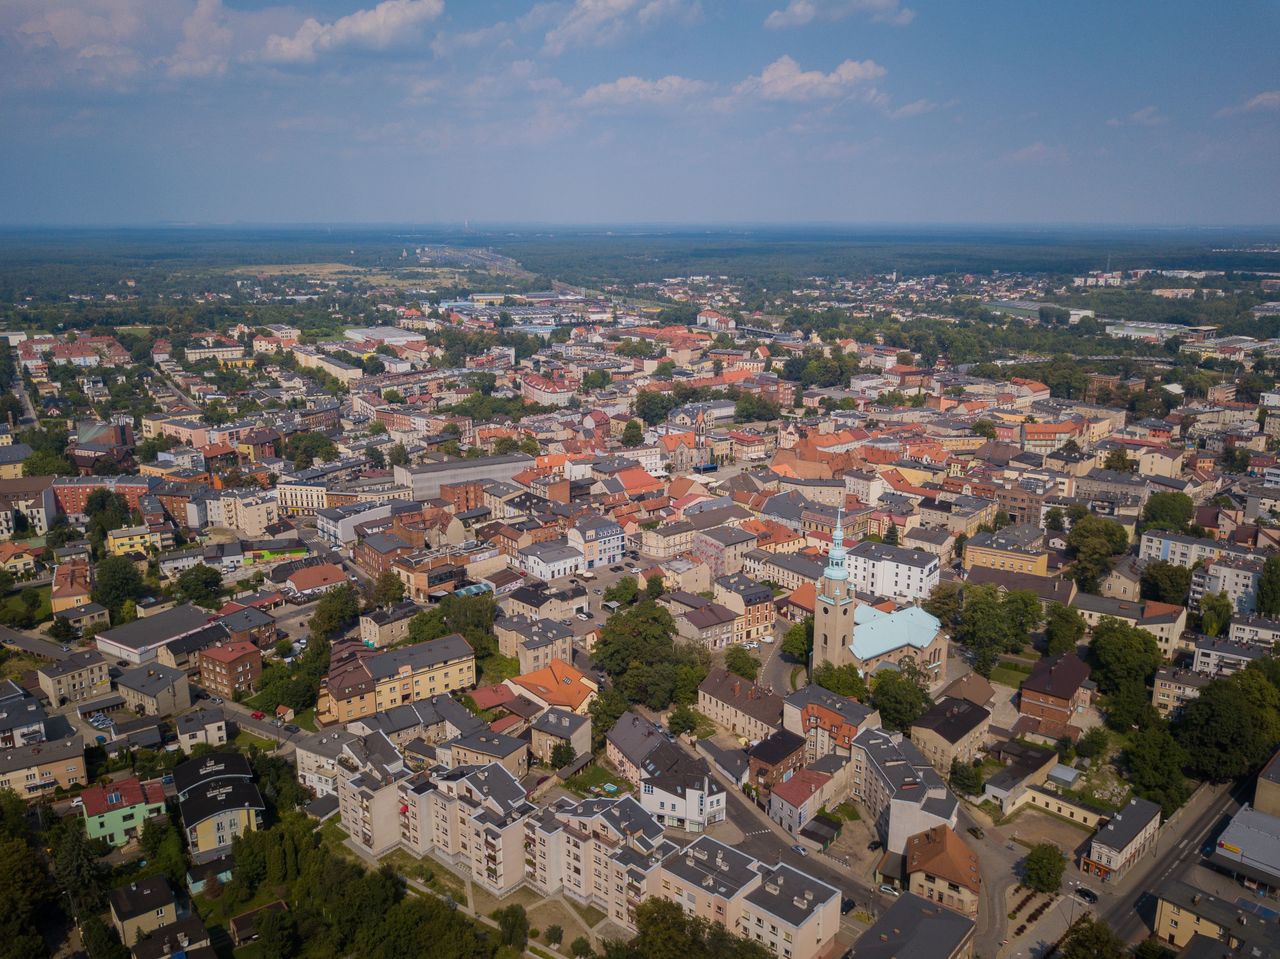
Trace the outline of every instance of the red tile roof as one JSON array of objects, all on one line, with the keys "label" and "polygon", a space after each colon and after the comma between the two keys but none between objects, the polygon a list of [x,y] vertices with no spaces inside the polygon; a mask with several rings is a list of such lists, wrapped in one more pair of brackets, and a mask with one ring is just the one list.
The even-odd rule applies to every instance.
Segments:
[{"label": "red tile roof", "polygon": [[113,810],[125,808],[143,803],[164,805],[165,799],[162,785],[157,782],[142,784],[138,778],[132,778],[105,785],[96,785],[86,789],[81,794],[85,816],[98,816]]}]

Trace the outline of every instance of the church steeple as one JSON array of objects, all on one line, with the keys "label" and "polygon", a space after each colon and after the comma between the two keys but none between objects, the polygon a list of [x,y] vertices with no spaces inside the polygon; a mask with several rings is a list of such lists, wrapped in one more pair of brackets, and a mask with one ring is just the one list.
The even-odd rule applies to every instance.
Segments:
[{"label": "church steeple", "polygon": [[842,509],[838,509],[837,520],[832,537],[832,546],[829,552],[827,565],[824,571],[824,580],[843,581],[848,579],[846,552],[843,544],[844,538],[842,523]]}]

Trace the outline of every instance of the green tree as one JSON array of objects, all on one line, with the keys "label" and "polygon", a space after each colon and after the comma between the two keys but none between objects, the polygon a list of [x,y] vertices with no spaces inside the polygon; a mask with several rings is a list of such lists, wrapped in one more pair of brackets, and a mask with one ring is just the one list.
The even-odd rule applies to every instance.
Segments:
[{"label": "green tree", "polygon": [[1056,532],[1063,531],[1065,527],[1064,520],[1064,513],[1060,507],[1054,506],[1047,511],[1045,515],[1045,526],[1046,530]]},{"label": "green tree", "polygon": [[309,629],[312,639],[327,640],[354,622],[360,611],[360,604],[355,589],[347,582],[323,594],[319,600],[310,620]]},{"label": "green tree", "polygon": [[[54,892],[44,868],[35,849],[24,839],[11,839],[0,843],[0,893],[4,898],[4,909],[0,911],[0,934],[4,936],[1,954],[8,959],[43,959],[51,954],[38,931],[38,916],[52,903]],[[84,909],[77,909],[77,915],[86,916]]]},{"label": "green tree", "polygon": [[1074,522],[1067,539],[1069,555],[1073,562],[1071,572],[1079,588],[1087,592],[1096,592],[1102,579],[1112,570],[1113,558],[1128,547],[1128,533],[1119,523],[1090,515],[1086,515]]},{"label": "green tree", "polygon": [[728,671],[754,682],[759,673],[761,662],[742,647],[734,645],[727,649],[725,659],[725,666]]},{"label": "green tree", "polygon": [[1164,724],[1152,724],[1134,734],[1124,753],[1124,762],[1128,780],[1138,795],[1160,805],[1166,819],[1186,801],[1190,793],[1183,771],[1188,756]]},{"label": "green tree", "polygon": [[264,959],[290,959],[297,954],[299,945],[297,923],[292,913],[284,910],[265,910],[256,916],[254,922],[258,948]]},{"label": "green tree", "polygon": [[1162,660],[1157,640],[1152,634],[1113,617],[1103,617],[1094,629],[1090,647],[1094,666],[1092,676],[1103,694],[1115,693],[1127,688],[1137,688],[1144,691]]},{"label": "green tree", "polygon": [[821,663],[813,669],[812,683],[836,694],[866,703],[871,697],[865,680],[852,663],[836,666],[830,663]]},{"label": "green tree", "polygon": [[1184,705],[1173,726],[1174,736],[1187,754],[1186,770],[1196,777],[1221,781],[1243,777],[1256,771],[1269,756],[1280,738],[1280,711],[1275,704],[1280,693],[1262,671],[1251,667],[1230,676],[1216,679],[1202,689],[1200,696]]},{"label": "green tree", "polygon": [[954,581],[943,581],[936,586],[927,600],[922,604],[924,609],[939,620],[945,628],[954,629],[959,623],[962,607],[962,594],[961,585]]},{"label": "green tree", "polygon": [[807,616],[804,620],[791,626],[784,635],[780,648],[782,653],[800,662],[807,663],[813,646],[814,616]]},{"label": "green tree", "polygon": [[34,451],[23,462],[23,473],[24,477],[49,476],[70,476],[75,475],[77,471],[64,456],[53,453],[38,451]]},{"label": "green tree", "polygon": [[1039,627],[1044,620],[1043,607],[1038,596],[1031,590],[1010,590],[1005,596],[1002,602],[1002,611],[1008,618],[1013,632],[1020,642],[1031,632]]},{"label": "green tree", "polygon": [[80,928],[82,943],[89,959],[130,959],[130,952],[122,943],[115,929],[107,926],[98,915],[90,915],[83,920]]},{"label": "green tree", "polygon": [[53,873],[58,884],[68,895],[80,914],[97,911],[103,901],[105,890],[106,869],[99,857],[98,844],[87,837],[82,820],[74,817],[65,830],[54,854]]},{"label": "green tree", "polygon": [[640,446],[643,442],[644,438],[643,429],[638,419],[632,419],[626,425],[620,439],[621,444],[627,448],[634,448]]},{"label": "green tree", "polygon": [[665,586],[664,577],[657,575],[652,575],[647,579],[644,594],[647,599],[655,600],[662,596],[665,591]]},{"label": "green tree", "polygon": [[387,570],[380,575],[373,585],[371,598],[374,604],[380,606],[390,606],[403,601],[405,594],[405,587],[403,582],[393,570]]},{"label": "green tree", "polygon": [[1144,506],[1142,515],[1143,529],[1162,529],[1181,532],[1186,530],[1194,515],[1195,508],[1191,497],[1183,493],[1173,492],[1157,492],[1150,495]]},{"label": "green tree", "polygon": [[698,727],[698,716],[690,706],[681,704],[674,707],[669,714],[667,720],[667,727],[672,734],[681,735],[693,732]]},{"label": "green tree", "polygon": [[570,945],[570,954],[577,959],[585,959],[593,954],[593,952],[590,941],[584,936],[578,936]]},{"label": "green tree", "polygon": [[1100,919],[1087,915],[1071,928],[1061,947],[1062,959],[1124,959],[1129,955],[1125,942]]},{"label": "green tree", "polygon": [[511,946],[522,952],[527,944],[530,925],[524,907],[517,903],[495,911],[491,917],[497,921],[499,928],[499,938],[501,943],[506,946]]},{"label": "green tree", "polygon": [[285,458],[291,461],[298,469],[310,467],[318,459],[324,462],[329,462],[337,458],[338,452],[332,440],[326,434],[310,431],[303,431],[292,435],[288,440],[285,447]]},{"label": "green tree", "polygon": [[1259,615],[1275,618],[1280,616],[1280,554],[1270,556],[1265,561],[1258,585],[1256,603]]},{"label": "green tree", "polygon": [[1202,597],[1200,603],[1201,626],[1203,631],[1207,636],[1214,637],[1221,636],[1226,630],[1229,625],[1234,612],[1233,604],[1224,591],[1216,594],[1207,594]]},{"label": "green tree", "polygon": [[391,466],[407,466],[409,463],[409,456],[407,451],[402,443],[396,443],[390,447],[387,453],[387,463]]},{"label": "green tree", "polygon": [[949,778],[950,784],[955,791],[967,795],[978,795],[983,789],[983,780],[979,768],[970,763],[964,762],[958,759],[953,759],[950,769]]},{"label": "green tree", "polygon": [[898,528],[895,523],[891,523],[885,533],[884,542],[887,545],[895,546],[899,544],[899,539]]},{"label": "green tree", "polygon": [[1061,603],[1053,602],[1050,607],[1046,622],[1046,633],[1049,655],[1056,655],[1067,652],[1074,652],[1086,632],[1087,625],[1079,612]]},{"label": "green tree", "polygon": [[973,655],[975,671],[988,678],[1001,653],[1021,648],[1026,637],[1016,631],[1006,612],[998,591],[992,584],[966,585],[959,620],[953,634],[956,640],[969,648]]},{"label": "green tree", "polygon": [[217,607],[221,604],[222,573],[217,569],[202,563],[181,572],[175,582],[175,591],[180,602],[190,603],[212,609]]},{"label": "green tree", "polygon": [[75,638],[76,633],[74,628],[65,617],[57,616],[47,631],[50,638],[61,643],[66,643]]},{"label": "green tree", "polygon": [[989,440],[994,440],[996,436],[995,424],[991,420],[979,419],[972,424],[973,432]]},{"label": "green tree", "polygon": [[563,928],[558,924],[551,924],[545,931],[545,938],[548,943],[553,946],[557,946],[563,941]]},{"label": "green tree", "polygon": [[882,723],[886,728],[904,731],[932,705],[927,689],[927,677],[911,658],[900,661],[898,670],[885,670],[877,674],[872,683],[871,703],[880,712]]},{"label": "green tree", "polygon": [[577,757],[573,746],[566,741],[558,743],[553,747],[550,758],[553,768],[560,769],[573,763]]},{"label": "green tree", "polygon": [[1109,451],[1104,461],[1104,468],[1118,472],[1130,472],[1134,469],[1134,465],[1130,460],[1125,450],[1121,448],[1117,448]]},{"label": "green tree", "polygon": [[95,572],[95,580],[91,593],[93,600],[109,610],[117,618],[123,605],[128,600],[141,598],[145,591],[143,580],[135,563],[125,557],[115,556],[108,556],[98,563]]},{"label": "green tree", "polygon": [[1192,576],[1192,570],[1163,561],[1157,560],[1148,563],[1143,570],[1140,583],[1141,598],[1177,605],[1185,605],[1189,594]]},{"label": "green tree", "polygon": [[606,589],[603,595],[603,600],[607,602],[616,602],[623,606],[629,606],[637,601],[639,594],[639,588],[637,580],[630,576],[624,576],[613,586]]},{"label": "green tree", "polygon": [[1028,852],[1023,862],[1024,883],[1030,888],[1043,893],[1056,893],[1060,887],[1066,864],[1066,860],[1058,846],[1050,842],[1043,842],[1035,845]]},{"label": "green tree", "polygon": [[1110,741],[1110,735],[1104,727],[1096,726],[1089,729],[1081,738],[1077,746],[1077,754],[1083,758],[1094,759],[1100,758],[1106,755]]}]

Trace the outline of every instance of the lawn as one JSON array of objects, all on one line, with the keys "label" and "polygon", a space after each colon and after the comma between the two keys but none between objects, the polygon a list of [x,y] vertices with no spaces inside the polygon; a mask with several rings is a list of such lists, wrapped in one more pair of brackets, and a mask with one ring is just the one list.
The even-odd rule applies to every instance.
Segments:
[{"label": "lawn", "polygon": [[520,674],[519,663],[515,657],[507,657],[495,654],[486,658],[481,661],[481,672],[480,685],[495,685]]},{"label": "lawn", "polygon": [[301,728],[308,731],[313,732],[317,731],[318,727],[315,720],[315,708],[314,706],[296,713],[293,722]]},{"label": "lawn", "polygon": [[36,670],[47,665],[47,661],[40,657],[34,655],[22,653],[12,653],[5,656],[0,667],[0,679],[9,679],[18,681],[25,672]]},{"label": "lawn", "polygon": [[608,918],[607,914],[601,910],[592,906],[583,905],[570,900],[569,904],[579,915],[585,924],[590,928],[595,926],[602,921]]},{"label": "lawn", "polygon": [[592,787],[602,787],[607,784],[612,784],[618,787],[618,791],[611,795],[615,795],[632,790],[631,784],[617,774],[599,765],[593,765],[565,781],[565,788],[583,797],[597,794],[592,792]]},{"label": "lawn", "polygon": [[1001,662],[993,668],[990,677],[991,681],[1017,689],[1031,672],[1031,667],[1021,663],[1015,663]]},{"label": "lawn", "polygon": [[390,866],[399,873],[422,883],[440,895],[447,895],[457,902],[467,906],[466,882],[432,857],[417,859],[402,849],[397,849],[379,859],[381,863]]},{"label": "lawn", "polygon": [[[39,594],[40,602],[35,610],[36,622],[43,622],[52,618],[51,601],[51,587],[47,585],[33,588]],[[20,583],[14,592],[4,597],[4,605],[18,613],[26,613],[27,607],[20,598],[24,589]]]},{"label": "lawn", "polygon": [[242,750],[246,749],[251,745],[257,746],[262,751],[270,751],[275,749],[278,744],[274,741],[259,737],[241,729],[232,742],[235,747]]}]

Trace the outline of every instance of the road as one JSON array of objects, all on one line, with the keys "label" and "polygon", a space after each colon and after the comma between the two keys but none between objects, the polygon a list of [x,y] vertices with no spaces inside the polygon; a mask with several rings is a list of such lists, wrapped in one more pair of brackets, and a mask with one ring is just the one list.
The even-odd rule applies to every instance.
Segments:
[{"label": "road", "polygon": [[[1196,796],[1162,829],[1156,848],[1141,864],[1132,868],[1116,889],[1114,899],[1101,913],[1103,919],[1128,943],[1149,936],[1154,924],[1155,897],[1150,893],[1199,857],[1207,839],[1218,831],[1251,795],[1253,782],[1212,786]],[[1104,886],[1104,895],[1110,890]]]},{"label": "road", "polygon": [[0,642],[7,646],[48,659],[58,661],[66,659],[71,653],[62,649],[60,644],[31,633],[19,632],[6,627],[0,627]]}]

